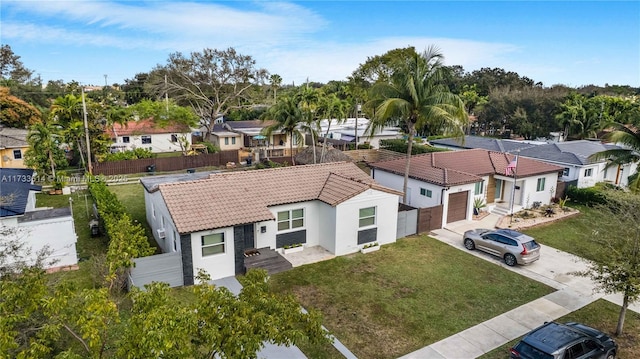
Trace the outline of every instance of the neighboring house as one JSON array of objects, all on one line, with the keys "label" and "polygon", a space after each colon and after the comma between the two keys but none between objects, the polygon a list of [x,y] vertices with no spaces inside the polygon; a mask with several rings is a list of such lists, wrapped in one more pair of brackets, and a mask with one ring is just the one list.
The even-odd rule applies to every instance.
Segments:
[{"label": "neighboring house", "polygon": [[[281,131],[274,131],[268,138],[262,134],[264,129],[274,123],[273,121],[249,120],[244,121],[225,121],[221,123],[216,123],[212,130],[212,142],[217,145],[223,150],[242,150],[248,153],[252,153],[256,161],[265,158],[290,156],[290,149],[289,136]],[[294,138],[293,147],[295,149],[299,148],[298,144]]]},{"label": "neighboring house", "polygon": [[187,125],[170,124],[164,127],[159,127],[151,118],[142,120],[131,121],[123,125],[115,123],[106,131],[108,135],[114,142],[111,146],[112,152],[131,150],[138,148],[142,148],[150,150],[155,153],[182,151],[179,139],[185,137],[191,144],[191,130]]},{"label": "neighboring house", "polygon": [[580,188],[590,187],[599,182],[605,182],[624,187],[628,186],[628,176],[636,172],[637,163],[633,163],[606,169],[607,161],[603,159],[598,161],[590,160],[589,157],[594,154],[606,150],[620,147],[616,145],[604,144],[600,142],[584,140],[547,143],[543,142],[507,140],[475,136],[465,136],[464,141],[451,138],[434,140],[430,143],[437,147],[459,150],[477,148],[501,152],[517,153],[521,156],[535,159],[563,167],[562,181]]},{"label": "neighboring house", "polygon": [[[328,120],[324,120],[320,121],[320,127],[319,136],[321,137],[320,142],[324,139],[325,133],[327,136],[327,142],[332,142],[335,147],[340,147],[345,142],[355,144],[357,134],[358,145],[369,143],[372,148],[380,148],[380,140],[403,138],[399,128],[395,127],[386,127],[370,135],[366,130],[369,124],[369,119],[360,117],[358,118],[346,118],[343,122],[338,124],[336,120],[332,120],[330,127]],[[329,131],[327,135],[327,128]]]},{"label": "neighboring house", "polygon": [[75,244],[77,240],[73,219],[70,207],[50,209],[44,208],[36,208],[35,193],[41,190],[40,186],[33,185],[33,169],[12,169],[0,168],[0,226],[13,228],[14,237],[25,242],[34,255],[47,246],[50,252],[46,260],[48,264],[45,269],[53,270],[72,267],[76,266],[78,261]]},{"label": "neighboring house", "polygon": [[26,168],[24,161],[24,155],[28,148],[27,138],[28,130],[24,129],[10,128],[0,128],[0,168]]},{"label": "neighboring house", "polygon": [[618,186],[624,187],[628,186],[628,177],[636,171],[637,163],[628,164],[606,168],[607,162],[605,159],[596,161],[589,159],[590,156],[603,151],[611,149],[620,148],[619,146],[592,141],[584,140],[553,143],[531,147],[520,151],[520,155],[558,165],[563,167],[562,180],[579,188],[591,187],[600,182],[604,182],[614,184]]},{"label": "neighboring house", "polygon": [[234,132],[230,130],[225,126],[221,122],[214,125],[212,130],[211,141],[214,145],[218,146],[222,151],[231,150],[238,150],[242,148],[244,143],[243,137],[243,133]]},{"label": "neighboring house", "polygon": [[[474,198],[483,199],[490,211],[511,212],[510,206],[513,198],[513,211],[531,207],[535,201],[548,205],[554,197],[559,173],[564,168],[519,156],[515,177],[507,172],[507,167],[514,159],[513,155],[497,152],[477,149],[471,150],[427,153],[411,157],[409,179],[407,189],[407,205],[420,208],[443,205],[442,226],[455,221],[472,219]],[[381,185],[399,190],[403,189],[406,158],[396,159],[372,163],[372,177]]]},{"label": "neighboring house", "polygon": [[200,269],[206,270],[214,280],[243,273],[245,255],[255,249],[269,248],[273,250],[300,243],[306,246],[320,246],[337,256],[356,252],[369,243],[388,244],[396,241],[398,200],[400,193],[379,185],[353,163],[342,162],[324,164],[276,168],[261,170],[239,171],[211,174],[208,178],[194,179],[188,176],[142,179],[148,222],[160,247],[163,252],[180,252],[184,284],[193,284],[195,276]]}]

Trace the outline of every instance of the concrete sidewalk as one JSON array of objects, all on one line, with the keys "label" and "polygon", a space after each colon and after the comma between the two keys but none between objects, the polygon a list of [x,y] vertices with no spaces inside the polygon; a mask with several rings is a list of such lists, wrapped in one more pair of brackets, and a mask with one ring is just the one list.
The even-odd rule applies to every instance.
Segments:
[{"label": "concrete sidewalk", "polygon": [[[479,221],[462,221],[449,224],[446,228],[431,232],[431,236],[454,247],[495,263],[508,269],[557,289],[557,291],[507,312],[419,350],[406,355],[401,358],[457,359],[478,357],[524,334],[548,321],[554,320],[580,308],[600,298],[604,298],[621,306],[622,298],[618,295],[605,295],[593,292],[594,285],[589,278],[580,277],[571,273],[586,269],[587,265],[580,257],[545,246],[541,246],[541,259],[528,266],[507,267],[501,259],[478,251],[469,251],[464,248],[461,235],[468,229],[483,228],[494,228],[500,217],[492,214]],[[629,305],[630,310],[640,312],[640,304]]]}]

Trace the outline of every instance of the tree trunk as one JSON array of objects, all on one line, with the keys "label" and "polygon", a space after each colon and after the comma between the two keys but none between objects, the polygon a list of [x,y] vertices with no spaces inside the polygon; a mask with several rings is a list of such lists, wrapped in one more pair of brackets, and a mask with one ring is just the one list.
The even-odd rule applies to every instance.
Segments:
[{"label": "tree trunk", "polygon": [[405,168],[403,188],[403,203],[407,205],[407,191],[409,174],[410,166],[410,162],[412,151],[412,144],[414,136],[415,131],[414,124],[410,122],[408,129],[409,134],[408,135],[408,141],[406,161]]},{"label": "tree trunk", "polygon": [[620,310],[619,317],[617,325],[615,334],[616,336],[620,336],[623,332],[623,327],[626,315],[627,308],[629,303],[629,297],[625,292],[623,299],[623,303]]},{"label": "tree trunk", "polygon": [[314,133],[312,129],[311,133],[313,153],[313,163],[315,164],[317,163],[316,152],[316,143]]},{"label": "tree trunk", "polygon": [[53,150],[49,150],[48,153],[52,172],[53,180],[56,181],[55,164],[52,151]]},{"label": "tree trunk", "polygon": [[293,153],[293,135],[290,139],[290,150],[292,165],[295,166],[295,161]]},{"label": "tree trunk", "polygon": [[82,166],[86,171],[85,162],[83,151],[83,148],[82,148],[80,139],[78,139],[76,144],[77,144],[78,151],[80,155],[81,159]]},{"label": "tree trunk", "polygon": [[320,157],[321,164],[324,160],[326,147],[327,137],[330,130],[331,122],[331,120],[328,120],[328,126],[326,131],[325,134],[323,142],[321,154],[321,159]]}]

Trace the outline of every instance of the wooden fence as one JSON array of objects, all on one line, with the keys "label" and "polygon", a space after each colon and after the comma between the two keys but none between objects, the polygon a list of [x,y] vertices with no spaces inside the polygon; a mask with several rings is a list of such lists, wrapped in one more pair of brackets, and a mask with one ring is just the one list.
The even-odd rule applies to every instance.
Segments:
[{"label": "wooden fence", "polygon": [[428,232],[432,230],[442,228],[442,224],[443,206],[441,205],[427,208],[420,208],[418,215],[418,225],[417,232],[420,233]]},{"label": "wooden fence", "polygon": [[128,174],[150,172],[166,172],[183,170],[202,167],[212,167],[223,166],[230,162],[238,163],[239,159],[238,150],[225,151],[209,154],[201,154],[193,156],[187,156],[130,160],[117,161],[97,163],[93,163],[93,174],[109,175]]}]

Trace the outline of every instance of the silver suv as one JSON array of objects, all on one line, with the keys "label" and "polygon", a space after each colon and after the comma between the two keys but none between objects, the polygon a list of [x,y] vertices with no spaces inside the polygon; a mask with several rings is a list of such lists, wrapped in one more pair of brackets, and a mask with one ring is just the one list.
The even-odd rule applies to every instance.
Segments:
[{"label": "silver suv", "polygon": [[465,232],[463,238],[464,246],[469,250],[478,249],[503,258],[505,262],[508,266],[513,266],[516,264],[529,264],[539,259],[540,253],[540,245],[536,242],[534,238],[514,230],[506,229],[499,229],[495,230],[485,229],[473,229]]}]

